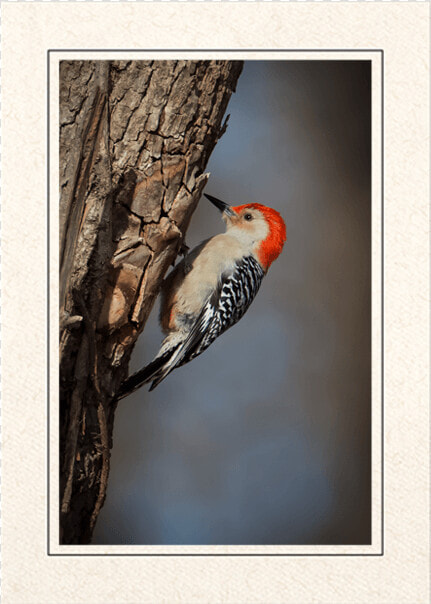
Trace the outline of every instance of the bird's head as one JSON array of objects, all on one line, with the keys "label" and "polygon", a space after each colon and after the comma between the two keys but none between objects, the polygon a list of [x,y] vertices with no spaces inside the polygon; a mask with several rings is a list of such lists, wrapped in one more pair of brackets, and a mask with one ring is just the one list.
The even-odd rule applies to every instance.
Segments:
[{"label": "bird's head", "polygon": [[261,204],[254,203],[237,206],[232,206],[212,196],[204,194],[222,213],[222,217],[226,224],[227,232],[243,243],[246,249],[255,255],[266,272],[274,260],[278,257],[282,250],[286,237],[286,227],[282,217],[277,211]]}]

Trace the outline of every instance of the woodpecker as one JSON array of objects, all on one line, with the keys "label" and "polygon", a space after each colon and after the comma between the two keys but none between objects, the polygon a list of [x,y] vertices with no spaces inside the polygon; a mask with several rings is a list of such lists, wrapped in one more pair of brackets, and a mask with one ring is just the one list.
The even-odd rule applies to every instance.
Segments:
[{"label": "woodpecker", "polygon": [[117,399],[123,398],[137,389],[144,383],[152,382],[150,390],[154,389],[170,372],[197,357],[213,343],[215,339],[236,323],[245,313],[255,297],[263,279],[272,263],[281,253],[286,237],[286,225],[278,211],[257,203],[252,203],[233,207],[210,195],[204,194],[219,210],[226,225],[226,232],[205,240],[185,256],[175,267],[163,282],[161,296],[160,324],[166,336],[155,359],[141,370],[127,378],[120,388]]}]

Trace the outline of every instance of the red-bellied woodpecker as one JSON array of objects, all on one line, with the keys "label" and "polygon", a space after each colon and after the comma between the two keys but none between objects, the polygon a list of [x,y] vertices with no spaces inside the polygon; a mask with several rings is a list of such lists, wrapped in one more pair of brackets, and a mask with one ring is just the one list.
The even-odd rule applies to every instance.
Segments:
[{"label": "red-bellied woodpecker", "polygon": [[131,376],[122,384],[117,399],[123,398],[145,383],[152,381],[151,390],[156,386],[174,369],[188,362],[203,352],[215,339],[238,321],[245,313],[253,300],[270,265],[281,253],[286,237],[285,223],[278,212],[268,207],[255,203],[233,207],[209,195],[205,196],[219,209],[226,224],[226,232],[215,236],[203,242],[186,255],[169,274],[162,286],[160,321],[162,328],[167,335],[156,358],[144,368]]}]

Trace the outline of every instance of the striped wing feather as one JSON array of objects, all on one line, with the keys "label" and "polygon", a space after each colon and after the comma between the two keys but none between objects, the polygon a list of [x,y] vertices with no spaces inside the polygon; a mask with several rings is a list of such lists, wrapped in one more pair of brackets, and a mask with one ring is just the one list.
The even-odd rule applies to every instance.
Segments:
[{"label": "striped wing feather", "polygon": [[174,354],[175,358],[175,367],[185,364],[200,354],[213,343],[215,339],[236,323],[246,312],[255,297],[263,279],[264,273],[260,265],[253,257],[249,256],[238,262],[231,273],[223,275],[215,292],[204,306],[199,316],[186,339]]},{"label": "striped wing feather", "polygon": [[214,340],[237,322],[245,313],[255,297],[263,279],[264,271],[252,255],[237,263],[233,271],[222,275],[216,290],[207,301],[188,335],[182,343],[175,345],[172,349],[165,352],[146,367],[128,378],[123,385],[117,398],[122,398],[135,390],[141,385],[146,382],[152,381],[151,390],[157,386],[173,369],[185,364],[199,355],[211,345]]}]

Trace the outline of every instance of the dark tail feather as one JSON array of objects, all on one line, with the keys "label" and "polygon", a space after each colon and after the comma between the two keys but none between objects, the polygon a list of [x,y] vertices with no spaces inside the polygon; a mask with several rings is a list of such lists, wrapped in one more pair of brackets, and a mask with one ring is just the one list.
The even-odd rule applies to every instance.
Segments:
[{"label": "dark tail feather", "polygon": [[[154,379],[157,379],[159,373],[164,367],[165,363],[169,360],[176,348],[177,347],[169,350],[161,356],[156,358],[145,367],[127,378],[121,385],[115,400],[119,400],[127,396],[135,391],[144,384]],[[150,389],[151,391],[161,380],[161,379],[155,383],[153,383]]]}]

